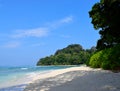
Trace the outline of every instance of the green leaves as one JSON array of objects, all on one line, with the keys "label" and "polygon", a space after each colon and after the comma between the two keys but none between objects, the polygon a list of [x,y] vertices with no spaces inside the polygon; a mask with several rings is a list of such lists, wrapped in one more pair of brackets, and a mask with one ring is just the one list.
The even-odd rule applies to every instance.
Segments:
[{"label": "green leaves", "polygon": [[[120,17],[119,19],[120,13],[120,0],[100,0],[100,2],[95,4],[96,5],[93,5],[92,9],[89,13],[89,14],[92,19],[92,21],[91,22],[96,30],[100,30],[101,39],[98,41],[97,45],[97,49],[101,49],[99,50],[106,48],[114,46],[116,44],[120,43],[120,27],[119,29],[120,23]],[[103,46],[104,44],[104,48]]]},{"label": "green leaves", "polygon": [[65,48],[57,50],[54,55],[52,55],[48,57],[42,58],[38,61],[37,65],[77,65],[85,63],[88,61],[89,61],[90,56],[97,50],[95,49],[97,48],[93,47],[90,49],[84,50],[81,45],[77,44],[71,44],[73,45],[69,45]]},{"label": "green leaves", "polygon": [[97,48],[96,46],[98,52],[93,55],[90,59],[90,62],[87,64],[90,65],[92,67],[98,68],[100,67],[104,69],[118,69],[118,67],[120,71],[120,50],[119,52],[120,48],[120,18],[119,19],[120,15],[120,0],[100,0],[100,2],[95,4],[96,5],[93,5],[92,9],[89,13],[89,14],[92,19],[92,21],[91,22],[96,30],[99,30],[99,35],[100,33],[101,37],[98,41],[97,44]]},{"label": "green leaves", "polygon": [[117,45],[116,46],[112,48],[108,48],[100,51],[94,54],[90,59],[89,65],[92,67],[97,68],[101,67],[101,68],[105,69],[118,70],[118,67],[120,71],[120,50],[119,52],[120,48],[120,44],[119,44]]}]

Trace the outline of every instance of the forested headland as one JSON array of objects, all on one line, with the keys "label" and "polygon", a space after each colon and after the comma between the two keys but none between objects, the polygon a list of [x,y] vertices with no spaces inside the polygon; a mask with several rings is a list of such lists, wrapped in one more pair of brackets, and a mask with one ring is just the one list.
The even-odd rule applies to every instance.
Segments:
[{"label": "forested headland", "polygon": [[78,65],[88,62],[91,56],[96,50],[96,49],[97,48],[93,47],[90,49],[85,49],[87,50],[83,49],[83,47],[81,45],[77,44],[72,44],[70,45],[69,45],[65,48],[57,50],[54,55],[52,55],[42,58],[38,61],[37,65]]}]

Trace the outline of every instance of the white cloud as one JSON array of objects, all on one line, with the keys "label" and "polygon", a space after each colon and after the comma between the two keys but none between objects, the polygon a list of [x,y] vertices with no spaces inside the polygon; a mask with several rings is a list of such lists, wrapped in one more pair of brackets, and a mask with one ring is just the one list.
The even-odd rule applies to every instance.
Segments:
[{"label": "white cloud", "polygon": [[63,19],[60,20],[60,23],[68,23],[72,21],[73,21],[73,16],[68,16],[70,17],[67,17]]},{"label": "white cloud", "polygon": [[22,30],[17,30],[12,36],[12,38],[17,38],[30,37],[42,37],[47,35],[48,33],[47,28],[37,28],[35,29]]},{"label": "white cloud", "polygon": [[21,44],[22,43],[15,41],[17,42],[9,42],[3,45],[4,48],[15,48],[20,46]]},{"label": "white cloud", "polygon": [[33,29],[29,29],[25,30],[23,29],[14,31],[14,33],[10,36],[13,38],[18,38],[31,37],[42,37],[47,36],[50,30],[54,28],[57,28],[67,23],[69,23],[73,21],[73,16],[69,16],[67,17],[66,17],[62,19],[58,20],[54,22],[51,22],[47,23],[47,26],[43,28],[41,27]]},{"label": "white cloud", "polygon": [[[19,39],[24,38],[29,37],[27,38],[34,37],[38,38],[43,37],[49,35],[50,31],[51,33],[52,31],[53,30],[60,27],[60,26],[64,26],[62,25],[69,23],[73,21],[73,17],[71,16],[69,16],[55,21],[53,22],[48,22],[50,23],[45,26],[46,27],[41,27],[30,29],[19,29],[15,30],[12,32],[8,34],[1,34],[2,36],[1,35],[2,38],[0,39],[6,39],[7,37],[7,41],[11,41],[9,42],[8,42],[0,46],[0,47],[9,48],[16,48],[22,45],[22,42],[24,41],[23,39],[22,41],[18,39],[21,38]],[[36,46],[46,45],[43,43],[41,44],[37,43],[39,44],[35,44],[31,45],[35,47]],[[68,38],[71,36],[65,35],[63,35],[59,37]],[[17,37],[17,42],[16,40]]]},{"label": "white cloud", "polygon": [[73,21],[73,16],[69,16],[64,18],[53,22],[47,23],[48,26],[52,28],[58,28],[58,27],[63,25],[67,23],[69,23]]}]

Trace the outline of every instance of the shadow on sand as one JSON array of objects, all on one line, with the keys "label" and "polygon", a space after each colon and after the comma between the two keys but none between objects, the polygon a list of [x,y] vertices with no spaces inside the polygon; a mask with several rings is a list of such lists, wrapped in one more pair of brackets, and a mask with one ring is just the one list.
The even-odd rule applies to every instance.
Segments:
[{"label": "shadow on sand", "polygon": [[9,87],[4,88],[0,88],[0,91],[23,91],[27,84],[20,84],[22,85],[18,85]]}]

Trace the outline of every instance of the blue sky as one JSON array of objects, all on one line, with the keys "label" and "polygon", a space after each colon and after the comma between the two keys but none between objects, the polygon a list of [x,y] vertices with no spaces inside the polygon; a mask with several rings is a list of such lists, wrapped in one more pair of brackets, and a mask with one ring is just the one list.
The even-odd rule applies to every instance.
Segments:
[{"label": "blue sky", "polygon": [[48,56],[55,53],[56,50],[63,48],[70,44],[79,44],[83,46],[83,48],[87,49],[92,47],[96,45],[96,43],[100,36],[99,37],[98,31],[95,31],[92,24],[91,25],[91,20],[89,17],[88,11],[90,11],[92,6],[97,2],[100,0],[0,0],[0,52],[0,66],[10,66],[31,65],[35,65],[38,60],[43,57]]}]

